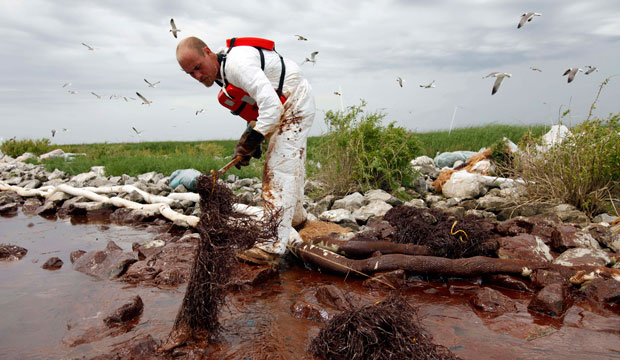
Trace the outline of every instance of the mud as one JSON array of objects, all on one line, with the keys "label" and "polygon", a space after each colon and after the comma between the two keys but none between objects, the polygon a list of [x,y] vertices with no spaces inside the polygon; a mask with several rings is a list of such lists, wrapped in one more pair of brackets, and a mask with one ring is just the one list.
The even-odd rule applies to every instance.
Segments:
[{"label": "mud", "polygon": [[[197,239],[163,222],[154,221],[130,226],[120,226],[110,222],[109,216],[29,217],[20,212],[12,217],[0,217],[0,243],[13,244],[29,250],[21,260],[0,263],[0,307],[3,313],[0,325],[0,354],[3,359],[128,358],[163,358],[250,359],[311,359],[306,349],[327,321],[351,306],[370,306],[388,297],[389,290],[364,286],[365,279],[326,274],[307,269],[291,258],[278,273],[240,263],[235,286],[231,286],[219,318],[222,325],[220,335],[212,345],[204,344],[176,349],[172,354],[161,355],[157,350],[172,328],[186,289],[187,277],[180,277],[171,285],[153,281],[163,272],[172,268],[187,276],[191,266],[181,265],[197,246]],[[602,306],[589,298],[608,296],[593,286],[591,295],[576,298],[561,317],[556,318],[527,309],[533,293],[507,288],[512,287],[528,289],[528,285],[505,275],[464,280],[451,278],[425,278],[410,276],[405,279],[401,294],[408,303],[416,307],[421,324],[437,343],[463,359],[497,358],[506,359],[601,359],[620,358],[620,312],[616,309]],[[109,241],[113,241],[127,254],[132,254],[137,259],[119,279],[99,279],[74,270],[70,265],[54,271],[44,271],[37,262],[43,262],[53,255],[67,263],[75,250],[104,251]],[[120,326],[108,327],[102,320],[136,295],[143,300],[143,312]],[[150,263],[157,266],[153,278],[128,278],[132,267]],[[134,243],[145,244],[161,238],[166,244],[159,249],[144,249],[142,260]],[[493,302],[500,302],[507,310],[497,312]]]}]

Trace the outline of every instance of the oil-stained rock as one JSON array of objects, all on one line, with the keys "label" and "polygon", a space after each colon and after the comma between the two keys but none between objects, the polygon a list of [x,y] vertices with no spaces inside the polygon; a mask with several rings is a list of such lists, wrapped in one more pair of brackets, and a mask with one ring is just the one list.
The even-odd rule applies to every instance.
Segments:
[{"label": "oil-stained rock", "polygon": [[28,250],[22,247],[16,245],[6,244],[0,244],[0,261],[13,261],[18,260],[22,258],[27,254]]},{"label": "oil-stained rock", "polygon": [[527,309],[542,313],[555,317],[560,317],[569,306],[568,288],[560,283],[555,283],[546,286],[538,292],[530,302]]},{"label": "oil-stained rock", "polygon": [[325,305],[329,306],[342,311],[352,309],[360,306],[362,302],[360,298],[356,294],[352,293],[346,293],[341,289],[333,285],[326,285],[317,289],[315,296],[318,302]]},{"label": "oil-stained rock", "polygon": [[73,265],[74,264],[76,260],[86,253],[86,251],[82,250],[75,250],[70,253],[70,261]]},{"label": "oil-stained rock", "polygon": [[46,261],[41,267],[42,269],[51,270],[56,270],[60,269],[63,265],[64,263],[60,258],[56,257],[52,257]]},{"label": "oil-stained rock", "polygon": [[111,240],[105,250],[100,250],[88,252],[79,257],[73,264],[73,269],[101,279],[109,279],[116,278],[124,274],[130,265],[137,261],[133,254],[123,252],[121,248]]},{"label": "oil-stained rock", "polygon": [[120,326],[132,320],[142,314],[144,306],[141,296],[137,295],[131,299],[120,307],[104,318],[103,321],[107,326],[111,327],[116,326]]},{"label": "oil-stained rock", "polygon": [[301,318],[323,322],[329,321],[330,317],[329,313],[318,305],[302,301],[297,301],[292,304],[290,309],[292,313],[295,318]]},{"label": "oil-stained rock", "polygon": [[475,292],[471,299],[471,302],[474,307],[485,312],[496,314],[502,314],[508,312],[515,312],[517,309],[515,302],[507,296],[498,291],[488,287],[482,287]]}]

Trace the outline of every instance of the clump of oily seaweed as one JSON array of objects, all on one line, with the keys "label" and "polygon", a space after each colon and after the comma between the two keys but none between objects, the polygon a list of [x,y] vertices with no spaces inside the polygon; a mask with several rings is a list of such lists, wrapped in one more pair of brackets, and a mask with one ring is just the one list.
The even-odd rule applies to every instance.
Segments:
[{"label": "clump of oily seaweed", "polygon": [[495,226],[487,220],[473,215],[467,215],[459,217],[436,208],[418,208],[407,206],[399,206],[391,209],[385,214],[383,219],[389,222],[397,230],[393,235],[393,242],[418,245],[424,245],[435,251],[441,256],[451,258],[459,258],[477,256],[495,256],[498,245],[496,240],[499,236],[495,231]]},{"label": "clump of oily seaweed", "polygon": [[272,216],[262,221],[253,220],[248,216],[232,211],[236,197],[222,181],[214,182],[212,175],[201,175],[197,180],[197,187],[200,198],[201,217],[197,227],[200,237],[185,295],[175,321],[173,329],[163,349],[168,351],[193,339],[198,340],[209,337],[214,338],[221,326],[218,318],[219,310],[225,299],[226,288],[237,264],[235,253],[249,249],[258,239],[274,239],[277,232],[277,223]]},{"label": "clump of oily seaweed", "polygon": [[416,309],[410,305],[399,295],[392,295],[385,300],[377,304],[345,311],[335,316],[322,328],[317,336],[311,342],[307,351],[314,356],[322,359],[365,360],[394,359],[459,359],[444,346],[432,343],[432,336],[425,331],[421,326],[418,319]]}]

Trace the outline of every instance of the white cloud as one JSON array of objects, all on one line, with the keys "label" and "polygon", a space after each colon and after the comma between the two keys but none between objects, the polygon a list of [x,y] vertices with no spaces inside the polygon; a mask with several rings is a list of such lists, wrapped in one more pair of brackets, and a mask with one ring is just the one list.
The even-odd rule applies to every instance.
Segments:
[{"label": "white cloud", "polygon": [[[607,0],[492,1],[488,0],[388,1],[361,1],[345,0],[336,2],[278,1],[199,2],[195,1],[49,1],[35,0],[0,2],[0,29],[3,34],[3,45],[0,49],[0,116],[3,120],[2,137],[48,137],[50,128],[70,127],[72,131],[58,134],[53,140],[62,143],[132,141],[130,126],[147,129],[140,140],[237,139],[245,124],[216,103],[217,88],[207,89],[180,71],[173,52],[177,43],[168,30],[170,18],[174,18],[182,37],[193,35],[201,37],[214,49],[222,46],[228,36],[256,36],[274,39],[279,52],[300,63],[311,51],[319,51],[317,65],[304,64],[302,68],[314,87],[318,109],[339,109],[341,100],[332,93],[341,87],[347,106],[366,98],[370,110],[384,108],[389,120],[419,131],[448,128],[455,105],[459,106],[454,125],[465,126],[493,123],[549,123],[561,105],[571,104],[574,113],[586,114],[600,82],[608,75],[620,73],[618,41],[620,37],[620,3]],[[620,82],[613,78],[601,96],[596,113],[601,116],[618,111],[616,99]],[[597,65],[601,71],[588,76],[581,74],[569,85],[561,74],[567,67]],[[513,72],[496,95],[490,96],[492,80],[480,78],[491,71]],[[113,94],[134,97],[138,90],[154,102],[151,106],[107,98]],[[523,12],[534,11],[544,14],[517,31],[516,26]],[[313,135],[322,131],[322,111],[317,112]],[[162,82],[156,89],[148,88],[142,78]],[[70,95],[61,85],[69,81],[78,94]],[[436,80],[435,89],[422,89],[417,85]],[[406,79],[405,87],[399,88],[395,80],[398,75]],[[293,34],[304,34],[310,41],[297,41]],[[544,72],[534,74],[528,66],[539,66]],[[100,48],[88,52],[81,42]],[[105,99],[96,99],[89,91],[104,95]],[[194,115],[198,108],[206,108],[201,116]]]}]

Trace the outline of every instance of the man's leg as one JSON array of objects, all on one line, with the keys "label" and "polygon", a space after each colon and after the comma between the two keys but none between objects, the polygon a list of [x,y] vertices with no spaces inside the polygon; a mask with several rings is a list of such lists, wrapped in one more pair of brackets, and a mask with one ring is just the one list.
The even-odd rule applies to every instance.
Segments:
[{"label": "man's leg", "polygon": [[309,84],[307,82],[298,88],[294,95],[285,104],[285,111],[280,125],[275,134],[271,136],[263,175],[263,201],[265,209],[279,212],[278,238],[276,243],[270,244],[257,244],[258,247],[268,252],[281,255],[285,252],[291,236],[297,241],[300,237],[292,227],[294,219],[301,223],[305,220],[305,211],[303,207],[303,194],[307,138],[314,116],[314,102]]}]

